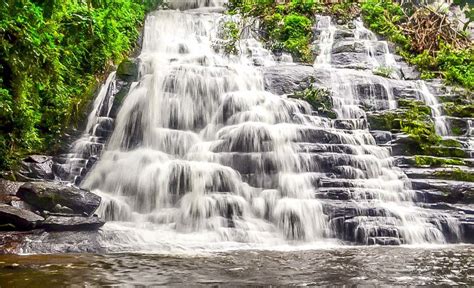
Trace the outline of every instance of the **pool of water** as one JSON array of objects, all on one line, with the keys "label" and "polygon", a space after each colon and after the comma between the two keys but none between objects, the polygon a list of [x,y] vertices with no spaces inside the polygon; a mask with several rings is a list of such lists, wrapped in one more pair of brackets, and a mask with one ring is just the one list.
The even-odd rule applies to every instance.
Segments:
[{"label": "pool of water", "polygon": [[405,247],[349,247],[325,249],[292,251],[250,250],[240,250],[223,252],[189,253],[176,255],[168,254],[59,254],[25,255],[8,255],[0,256],[0,287],[48,287],[78,285],[84,286],[109,285],[164,285],[169,286],[210,285],[219,287],[224,286],[268,285],[281,286],[354,285],[369,285],[373,286],[386,285],[453,285],[470,286],[474,285],[474,245],[453,245],[455,246]]}]

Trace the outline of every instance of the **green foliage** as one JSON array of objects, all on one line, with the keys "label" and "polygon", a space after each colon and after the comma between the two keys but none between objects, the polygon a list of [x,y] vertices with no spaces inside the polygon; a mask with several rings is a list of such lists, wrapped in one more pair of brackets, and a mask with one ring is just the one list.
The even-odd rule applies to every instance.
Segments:
[{"label": "green foliage", "polygon": [[112,61],[119,61],[134,45],[139,34],[138,27],[142,23],[146,9],[156,6],[159,1],[121,0],[91,0],[87,1],[59,0],[38,1],[28,0],[4,0],[0,6],[0,120],[0,169],[10,167],[17,158],[27,153],[37,152],[58,147],[58,138],[64,131],[82,113],[97,83],[95,76],[104,73]]},{"label": "green foliage", "polygon": [[446,44],[440,43],[439,48],[435,53],[431,55],[426,50],[421,53],[416,53],[411,44],[418,39],[412,39],[402,31],[401,25],[408,20],[401,6],[391,0],[368,0],[362,6],[362,14],[364,20],[372,30],[394,42],[399,45],[398,52],[410,63],[416,65],[422,74],[420,78],[428,79],[440,76],[444,78],[448,84],[460,85],[469,89],[474,89],[474,49],[472,46],[461,50],[457,50]]},{"label": "green foliage", "polygon": [[281,5],[277,5],[275,1],[259,0],[231,0],[227,3],[229,10],[228,14],[241,14],[244,18],[247,17],[257,18],[261,20],[260,33],[267,47],[274,50],[284,50],[292,54],[298,60],[304,62],[312,62],[313,58],[310,47],[312,36],[312,30],[311,28],[314,24],[315,19],[314,14],[322,8],[318,1],[308,0],[293,0]]},{"label": "green foliage", "polygon": [[312,60],[311,50],[309,46],[311,38],[311,31],[312,21],[305,16],[293,13],[284,18],[281,38],[279,40],[283,43],[286,50],[296,56],[300,59],[305,62],[311,62]]},{"label": "green foliage", "polygon": [[410,41],[401,31],[398,25],[402,23],[406,18],[401,7],[397,4],[389,0],[367,0],[361,7],[364,20],[368,25],[370,29],[386,37],[393,42],[402,46],[403,48],[408,49]]},{"label": "green foliage", "polygon": [[289,96],[290,98],[294,98],[303,100],[309,103],[312,107],[318,114],[320,116],[326,117],[334,119],[337,118],[337,114],[333,111],[333,104],[330,90],[323,88],[313,86],[302,91],[295,92],[294,94]]},{"label": "green foliage", "polygon": [[237,24],[237,23],[230,21],[224,23],[223,32],[223,37],[226,42],[225,44],[224,42],[224,52],[227,54],[234,54],[234,55],[238,54],[239,50],[237,46],[238,42],[240,39],[240,30]]}]

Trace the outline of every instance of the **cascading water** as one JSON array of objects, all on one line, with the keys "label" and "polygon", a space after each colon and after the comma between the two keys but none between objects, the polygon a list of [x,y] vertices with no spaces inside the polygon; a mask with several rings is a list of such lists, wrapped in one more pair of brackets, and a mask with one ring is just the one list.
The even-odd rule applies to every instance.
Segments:
[{"label": "cascading water", "polygon": [[429,90],[426,84],[423,80],[419,80],[421,81],[417,81],[416,85],[419,90],[421,98],[431,109],[432,117],[434,120],[436,133],[442,136],[448,136],[450,131],[448,123],[446,121],[446,117],[442,115],[441,105],[433,94]]},{"label": "cascading water", "polygon": [[[147,17],[141,60],[140,81],[130,91],[117,117],[113,133],[101,158],[85,180],[83,186],[104,197],[100,212],[109,222],[105,226],[104,242],[134,247],[152,243],[160,246],[191,247],[227,242],[281,244],[296,240],[310,242],[334,238],[368,244],[390,242],[407,243],[446,242],[442,231],[447,219],[444,215],[433,216],[427,211],[412,205],[413,194],[405,175],[393,166],[389,151],[376,145],[366,126],[365,112],[359,108],[355,93],[341,80],[349,71],[331,68],[331,51],[335,34],[329,17],[323,30],[320,54],[316,61],[315,69],[328,69],[332,79],[340,79],[330,85],[336,109],[340,119],[332,120],[313,115],[310,105],[303,101],[281,97],[265,91],[262,73],[246,53],[240,57],[226,57],[217,52],[214,45],[222,15],[201,9],[197,11],[157,11]],[[173,7],[197,7],[199,1],[175,1]],[[278,65],[269,53],[261,53],[260,57],[266,57],[259,65]],[[337,129],[345,120],[351,128]],[[254,39],[242,40],[255,44]],[[344,213],[354,214],[348,218]]]},{"label": "cascading water", "polygon": [[113,120],[110,115],[114,100],[115,84],[115,72],[112,72],[101,87],[97,96],[93,103],[92,110],[88,117],[86,126],[81,137],[73,143],[69,154],[66,155],[64,163],[59,165],[57,169],[62,179],[78,184],[87,171],[95,162],[98,158],[105,144],[104,134],[109,132],[113,126]]}]

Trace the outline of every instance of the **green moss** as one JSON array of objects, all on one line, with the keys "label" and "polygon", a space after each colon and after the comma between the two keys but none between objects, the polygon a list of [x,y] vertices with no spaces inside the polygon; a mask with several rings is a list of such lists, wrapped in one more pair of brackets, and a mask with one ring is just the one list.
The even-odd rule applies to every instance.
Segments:
[{"label": "green moss", "polygon": [[440,140],[440,145],[447,147],[453,147],[458,148],[462,147],[462,146],[460,142],[454,139],[442,139],[444,140]]},{"label": "green moss", "polygon": [[424,166],[437,167],[441,167],[449,165],[465,165],[465,161],[461,160],[463,159],[444,158],[429,156],[416,155],[415,158],[415,166],[419,166],[417,167]]},{"label": "green moss", "polygon": [[465,118],[463,117],[470,118],[474,118],[474,103],[469,104],[465,105],[456,104],[451,102],[446,102],[448,103],[443,103],[443,105],[446,115],[456,117]]},{"label": "green moss", "polygon": [[395,111],[385,111],[382,113],[373,113],[367,114],[367,117],[369,125],[371,130],[386,130],[384,131],[400,130],[401,128],[401,123],[400,114]]}]

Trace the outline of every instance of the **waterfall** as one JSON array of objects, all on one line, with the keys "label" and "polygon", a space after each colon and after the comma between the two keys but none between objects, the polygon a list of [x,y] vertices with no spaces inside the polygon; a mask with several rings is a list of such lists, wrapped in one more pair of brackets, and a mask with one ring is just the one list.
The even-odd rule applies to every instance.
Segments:
[{"label": "waterfall", "polygon": [[[178,11],[170,10],[151,12],[145,23],[139,83],[131,88],[116,118],[113,133],[99,160],[83,182],[83,186],[102,196],[103,200],[99,212],[109,222],[105,227],[104,241],[116,245],[144,246],[150,244],[190,247],[220,243],[274,244],[318,242],[329,239],[338,239],[366,244],[396,243],[444,243],[443,226],[448,216],[432,213],[413,204],[414,195],[407,178],[400,169],[394,167],[388,149],[377,146],[367,127],[365,111],[359,108],[359,99],[349,83],[354,72],[373,87],[375,83],[388,91],[387,83],[371,74],[332,67],[331,56],[335,30],[329,17],[321,17],[318,26],[321,31],[320,55],[316,58],[315,69],[326,69],[330,75],[330,88],[339,119],[331,120],[315,115],[307,102],[265,92],[263,73],[259,66],[280,65],[276,58],[252,38],[242,40],[245,47],[254,47],[239,56],[226,56],[216,51],[214,44],[219,41],[219,26],[224,16],[211,9]],[[200,7],[202,3],[218,6],[220,1],[174,1],[171,6],[182,9]],[[387,91],[385,102],[391,110],[394,101],[392,93]],[[345,123],[353,128],[338,128]],[[346,218],[345,213],[354,214]]]}]

